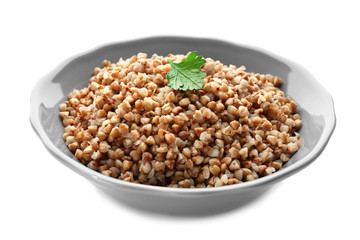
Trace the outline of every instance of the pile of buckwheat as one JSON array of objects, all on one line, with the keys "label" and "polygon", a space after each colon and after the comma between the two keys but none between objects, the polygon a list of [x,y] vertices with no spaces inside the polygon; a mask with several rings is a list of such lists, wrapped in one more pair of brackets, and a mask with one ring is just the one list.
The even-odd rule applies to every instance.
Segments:
[{"label": "pile of buckwheat", "polygon": [[300,136],[296,131],[301,125],[301,120],[297,110],[297,104],[276,87],[282,80],[269,74],[265,75],[245,72],[245,66],[237,68],[232,65],[227,66],[208,57],[202,69],[206,73],[202,89],[187,91],[174,90],[167,85],[166,74],[172,69],[167,59],[177,62],[184,60],[187,56],[169,54],[166,58],[155,54],[149,59],[144,52],[130,58],[114,63],[104,60],[102,68],[95,68],[88,87],[70,93],[66,102],[60,105],[60,116],[65,127],[64,138],[69,149],[74,152],[77,159],[90,168],[105,175],[126,181],[161,186],[190,188],[197,187],[214,187],[239,183],[256,179],[271,174],[280,169],[299,148],[301,144]]}]

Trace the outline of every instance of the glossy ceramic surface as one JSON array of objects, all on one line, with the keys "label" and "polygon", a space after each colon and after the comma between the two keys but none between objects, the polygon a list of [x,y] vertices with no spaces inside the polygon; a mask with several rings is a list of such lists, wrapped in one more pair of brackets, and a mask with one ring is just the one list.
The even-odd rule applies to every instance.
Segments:
[{"label": "glossy ceramic surface", "polygon": [[[238,45],[218,40],[180,37],[154,37],[143,39],[106,45],[68,59],[38,82],[32,90],[30,120],[33,127],[49,152],[58,160],[99,187],[103,192],[122,202],[141,209],[172,214],[201,214],[220,211],[244,204],[259,196],[275,183],[282,180],[306,167],[318,157],[324,149],[335,127],[335,115],[332,97],[306,69],[291,61],[263,50],[251,47]],[[300,130],[303,143],[300,149],[281,170],[271,175],[246,183],[215,188],[201,189],[177,189],[130,183],[105,176],[82,165],[67,148],[62,137],[63,131],[63,126],[58,114],[58,105],[65,101],[69,92],[75,88],[79,89],[87,86],[93,69],[101,64],[104,59],[116,61],[121,57],[125,59],[139,52],[145,52],[150,56],[154,53],[161,55],[185,53],[189,51],[197,51],[199,55],[219,60],[225,64],[245,65],[248,71],[277,75],[283,79],[282,90],[299,104],[299,112],[304,122]]]}]

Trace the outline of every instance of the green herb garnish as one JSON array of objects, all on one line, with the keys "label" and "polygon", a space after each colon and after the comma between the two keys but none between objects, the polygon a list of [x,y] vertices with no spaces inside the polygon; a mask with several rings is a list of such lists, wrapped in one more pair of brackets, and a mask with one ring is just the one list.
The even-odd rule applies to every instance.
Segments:
[{"label": "green herb garnish", "polygon": [[201,56],[197,56],[197,52],[191,52],[187,58],[183,61],[179,63],[175,63],[168,59],[168,61],[172,68],[168,73],[166,77],[168,81],[169,86],[176,90],[184,90],[182,91],[197,89],[202,89],[204,80],[202,78],[206,76],[206,73],[199,69],[205,64],[206,60]]}]

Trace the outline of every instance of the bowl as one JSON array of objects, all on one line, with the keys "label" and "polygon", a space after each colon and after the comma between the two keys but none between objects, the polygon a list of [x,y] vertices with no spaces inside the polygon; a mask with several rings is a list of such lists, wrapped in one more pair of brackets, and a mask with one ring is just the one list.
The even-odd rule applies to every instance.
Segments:
[{"label": "bowl", "polygon": [[[94,184],[104,193],[119,201],[135,208],[155,212],[171,214],[207,214],[224,211],[248,203],[259,197],[276,183],[290,176],[303,169],[311,163],[321,154],[328,142],[335,127],[335,113],[332,97],[306,69],[291,61],[264,50],[213,39],[178,37],[152,37],[142,39],[105,45],[66,60],[39,81],[32,90],[30,120],[35,131],[49,152],[62,163]],[[278,171],[271,175],[245,183],[213,188],[195,189],[180,189],[146,185],[127,182],[106,176],[87,167],[80,163],[68,149],[62,137],[64,130],[59,114],[59,104],[66,100],[69,92],[75,89],[80,89],[88,85],[89,79],[94,68],[101,65],[103,60],[107,59],[113,62],[121,57],[125,59],[139,52],[144,52],[151,56],[154,52],[160,55],[186,53],[190,51],[197,51],[200,55],[220,61],[225,64],[232,64],[238,66],[244,65],[249,72],[269,73],[280,77],[284,80],[280,88],[300,105],[298,109],[303,122],[300,132],[303,142],[298,152]]]}]

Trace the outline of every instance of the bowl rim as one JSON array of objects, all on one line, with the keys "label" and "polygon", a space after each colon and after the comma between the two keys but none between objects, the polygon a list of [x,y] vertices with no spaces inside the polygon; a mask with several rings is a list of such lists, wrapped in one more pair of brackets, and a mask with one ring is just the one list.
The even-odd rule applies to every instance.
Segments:
[{"label": "bowl rim", "polygon": [[[273,53],[267,50],[258,47],[226,41],[220,39],[212,38],[177,36],[165,36],[156,36],[140,38],[117,42],[112,42],[103,44],[81,53],[75,55],[65,60],[36,83],[32,90],[30,100],[30,122],[34,130],[48,151],[62,163],[70,168],[84,177],[89,178],[101,184],[110,185],[113,187],[124,188],[131,190],[154,191],[183,194],[204,194],[217,192],[230,191],[245,189],[250,189],[265,186],[284,179],[306,167],[314,161],[322,152],[326,146],[336,126],[336,119],[333,98],[329,93],[316,79],[311,73],[302,66],[290,60]],[[248,49],[252,51],[258,51],[270,56],[281,62],[285,62],[286,64],[297,68],[301,71],[306,73],[313,78],[324,91],[329,99],[331,110],[331,117],[326,119],[323,131],[319,140],[311,151],[304,157],[299,159],[291,165],[265,177],[260,178],[253,181],[219,187],[207,188],[175,188],[149,185],[123,181],[115,178],[109,177],[91,169],[63,153],[49,138],[41,124],[40,119],[39,106],[40,102],[36,97],[41,86],[52,80],[54,76],[62,70],[66,66],[76,59],[107,47],[123,44],[123,45],[132,43],[148,41],[150,40],[169,41],[169,40],[202,41],[231,45]]]}]

